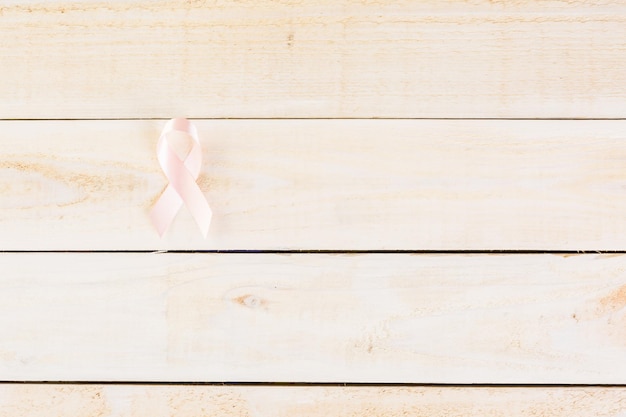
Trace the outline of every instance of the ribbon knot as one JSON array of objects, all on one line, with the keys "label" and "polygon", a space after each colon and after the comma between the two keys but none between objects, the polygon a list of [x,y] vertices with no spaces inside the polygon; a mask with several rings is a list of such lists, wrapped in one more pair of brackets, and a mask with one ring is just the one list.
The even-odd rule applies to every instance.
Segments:
[{"label": "ribbon knot", "polygon": [[[157,157],[164,174],[169,179],[169,184],[151,210],[150,218],[161,237],[166,232],[183,204],[187,206],[206,239],[212,216],[212,212],[206,199],[196,182],[200,172],[202,163],[202,152],[196,127],[190,122],[183,118],[176,118],[167,122],[162,131],[157,144]],[[182,161],[169,144],[167,138],[168,134],[176,131],[186,133],[192,140],[192,146],[186,157]]]}]

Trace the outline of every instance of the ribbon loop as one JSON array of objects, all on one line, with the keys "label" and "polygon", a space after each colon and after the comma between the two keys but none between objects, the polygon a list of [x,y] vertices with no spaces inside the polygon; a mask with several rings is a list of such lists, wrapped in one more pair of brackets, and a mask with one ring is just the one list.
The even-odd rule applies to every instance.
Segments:
[{"label": "ribbon loop", "polygon": [[[162,131],[157,144],[157,158],[165,175],[170,182],[152,209],[150,215],[151,220],[161,237],[166,232],[183,204],[187,206],[205,238],[207,236],[212,216],[212,212],[206,199],[196,182],[202,166],[202,152],[196,127],[185,118],[176,118],[167,122]],[[182,161],[167,141],[168,134],[175,131],[186,133],[192,140],[192,146],[186,157]]]}]

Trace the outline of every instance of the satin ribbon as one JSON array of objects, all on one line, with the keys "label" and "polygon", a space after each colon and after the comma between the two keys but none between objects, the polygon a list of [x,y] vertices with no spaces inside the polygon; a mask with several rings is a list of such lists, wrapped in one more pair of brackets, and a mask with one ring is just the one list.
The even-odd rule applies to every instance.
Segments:
[{"label": "satin ribbon", "polygon": [[[161,237],[165,233],[173,221],[177,213],[184,203],[190,211],[205,238],[208,232],[212,216],[212,212],[206,199],[196,182],[200,172],[202,163],[202,152],[196,127],[190,122],[183,118],[176,118],[167,122],[162,131],[157,144],[157,157],[165,176],[169,179],[169,184],[151,210],[150,217],[153,224]],[[192,138],[192,148],[182,161],[168,143],[167,135],[173,131],[184,132]]]}]

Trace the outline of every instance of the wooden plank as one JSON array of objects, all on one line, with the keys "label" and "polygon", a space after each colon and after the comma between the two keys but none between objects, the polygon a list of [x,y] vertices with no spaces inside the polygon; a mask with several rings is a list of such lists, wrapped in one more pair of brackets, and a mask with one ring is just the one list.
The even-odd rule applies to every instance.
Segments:
[{"label": "wooden plank", "polygon": [[517,1],[513,2],[410,0],[388,2],[315,0],[306,2],[236,1],[115,0],[111,1],[75,0],[3,0],[0,9],[0,56],[2,60],[2,82],[0,86],[0,115],[4,118],[164,118],[180,115],[199,118],[266,117],[333,117],[584,118],[624,118],[626,113],[626,4],[622,1]]},{"label": "wooden plank", "polygon": [[213,416],[233,417],[245,415],[283,417],[289,416],[320,417],[331,415],[338,417],[366,417],[382,415],[390,417],[413,416],[446,417],[454,416],[475,417],[529,417],[533,416],[552,417],[622,417],[626,412],[626,388],[501,388],[379,387],[328,387],[250,386],[152,386],[130,385],[39,385],[0,385],[0,417],[39,417],[43,415],[51,417],[84,416],[182,417]]},{"label": "wooden plank", "polygon": [[164,239],[159,238],[147,215],[167,184],[155,156],[156,141],[164,121],[100,121],[0,122],[0,250],[58,250],[249,249],[258,250],[303,249],[375,250],[384,249],[429,250],[489,249],[570,250],[626,250],[626,121],[464,121],[408,120],[197,120],[204,151],[204,163],[199,183],[214,210],[213,223],[206,241],[184,206]]},{"label": "wooden plank", "polygon": [[626,255],[590,255],[568,256],[544,255],[425,255],[381,254],[357,255],[203,254],[19,253],[0,256],[0,374],[5,381],[184,381],[431,383],[491,383],[626,384]]}]

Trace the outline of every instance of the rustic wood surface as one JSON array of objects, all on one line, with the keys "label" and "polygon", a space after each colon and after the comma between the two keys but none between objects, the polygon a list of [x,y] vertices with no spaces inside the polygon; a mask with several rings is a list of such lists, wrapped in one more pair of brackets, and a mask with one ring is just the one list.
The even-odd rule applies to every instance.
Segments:
[{"label": "rustic wood surface", "polygon": [[233,417],[245,416],[290,417],[369,417],[376,416],[399,417],[410,416],[421,417],[623,417],[626,412],[626,388],[525,388],[383,387],[299,387],[277,386],[152,386],[130,385],[23,385],[0,385],[0,417],[65,417],[70,416],[93,417],[187,417],[210,416]]},{"label": "rustic wood surface", "polygon": [[242,249],[261,250],[292,249],[369,250],[392,249],[415,250],[626,250],[626,121],[487,121],[383,120],[197,120],[204,151],[203,170],[198,182],[215,212],[208,237],[205,241],[185,206],[181,209],[170,231],[161,240],[148,219],[149,210],[168,183],[156,159],[156,141],[164,121],[17,121],[0,123],[0,250],[65,250]]},{"label": "rustic wood surface", "polygon": [[0,6],[0,56],[2,60],[2,81],[0,85],[0,118],[167,118],[176,115],[202,118],[227,117],[317,117],[598,118],[625,118],[626,112],[626,4],[622,1],[587,0],[583,1],[468,1],[404,0],[391,2],[346,0],[282,1],[213,1],[151,0],[67,1],[3,0]]},{"label": "rustic wood surface", "polygon": [[[29,251],[212,250],[478,250],[583,251],[626,251],[626,3],[621,0],[492,1],[239,0],[4,0],[0,1],[0,248],[0,255],[0,417],[193,416],[425,416],[626,417],[626,255],[301,254],[35,253]],[[213,225],[205,241],[184,207],[166,236],[159,240],[146,215],[167,183],[157,164],[154,147],[164,119],[177,116],[198,118],[205,158],[199,183],[214,209]],[[618,384],[622,386],[498,387],[445,386],[129,385],[122,381],[199,381],[543,384]],[[23,384],[18,381],[85,381],[89,384]]]},{"label": "rustic wood surface", "polygon": [[435,383],[487,383],[624,384],[626,378],[626,255],[424,255],[390,254],[333,255],[313,254],[155,254],[19,253],[0,256],[0,374],[5,381],[189,381]]}]

